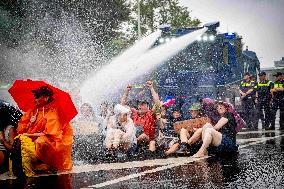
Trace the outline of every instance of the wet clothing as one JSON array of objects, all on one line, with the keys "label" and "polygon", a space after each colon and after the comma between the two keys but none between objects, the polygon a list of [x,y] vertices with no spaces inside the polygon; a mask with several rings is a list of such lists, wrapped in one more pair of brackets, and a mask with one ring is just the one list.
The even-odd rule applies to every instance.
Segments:
[{"label": "wet clothing", "polygon": [[[271,110],[271,128],[274,129],[275,127],[276,113],[279,108],[280,112],[280,116],[279,121],[280,129],[284,129],[284,91],[276,91],[278,92],[273,92],[273,96]],[[275,82],[274,83],[273,88],[284,88],[284,81],[277,81]]]},{"label": "wet clothing", "polygon": [[174,126],[173,126],[175,122],[182,121],[183,119],[182,117],[176,118],[170,117],[168,121],[168,123],[166,123],[164,129],[162,129],[162,131],[165,136],[172,137],[178,137],[178,135],[175,131]]},{"label": "wet clothing", "polygon": [[[52,102],[47,105],[43,107],[35,109],[30,110],[23,116],[19,122],[17,130],[18,134],[28,133],[29,134],[40,133],[44,133],[44,136],[34,137],[29,137],[35,145],[35,154],[36,158],[40,160],[46,164],[60,171],[68,171],[72,169],[71,151],[73,140],[73,129],[69,123],[60,123],[57,109],[55,106],[55,102]],[[34,122],[31,121],[34,116],[36,118]]]},{"label": "wet clothing", "polygon": [[13,144],[13,148],[11,157],[12,163],[12,171],[15,176],[20,177],[25,177],[23,176],[31,177],[35,175],[34,168],[36,160],[37,162],[36,152],[36,148],[35,144],[30,137],[29,137],[22,135],[18,135],[15,139]]},{"label": "wet clothing", "polygon": [[266,80],[267,81],[262,81],[258,82],[256,86],[256,90],[258,94],[258,100],[261,101],[267,101],[271,100],[271,96],[272,98],[270,91],[273,87],[273,82]]},{"label": "wet clothing", "polygon": [[[10,136],[10,129],[15,127],[11,125],[7,125],[9,126],[5,127],[3,132],[4,134],[4,140],[7,142],[9,142]],[[0,151],[7,151],[6,146],[5,148],[4,144],[0,143]]]},{"label": "wet clothing", "polygon": [[14,125],[12,126],[17,127],[19,121],[23,114],[22,114],[20,110],[19,110],[15,107],[7,102],[4,101],[0,99],[0,131],[8,125]]},{"label": "wet clothing", "polygon": [[208,152],[210,153],[217,154],[232,153],[237,152],[238,148],[237,144],[236,143],[236,130],[237,124],[235,119],[232,113],[228,112],[227,112],[221,117],[223,117],[229,120],[228,121],[223,127],[221,127],[219,131],[222,135],[221,144],[218,146],[211,146],[208,148]]},{"label": "wet clothing", "polygon": [[113,146],[111,145],[117,146],[122,143],[131,143],[131,145],[137,144],[137,140],[135,135],[136,133],[136,129],[132,120],[133,119],[127,118],[127,123],[126,121],[125,125],[119,125],[119,123],[117,121],[115,116],[111,116],[109,120],[110,127],[107,128],[105,143],[106,143],[106,146]]},{"label": "wet clothing", "polygon": [[253,90],[254,91],[242,98],[242,105],[243,117],[248,127],[248,128],[252,129],[257,128],[257,124],[256,126],[254,119],[255,119],[255,93],[254,86],[255,88],[255,83],[250,81],[248,82],[244,81],[241,81],[241,83],[239,89],[243,92],[245,93],[249,91],[249,90]]},{"label": "wet clothing", "polygon": [[165,124],[163,129],[160,129],[160,133],[157,142],[158,146],[164,149],[167,149],[171,147],[175,144],[180,142],[180,140],[178,134],[175,132],[174,125],[175,122],[182,121],[183,119],[182,117],[176,118],[171,117],[168,119],[168,123]]},{"label": "wet clothing", "polygon": [[217,146],[210,146],[208,149],[209,154],[223,154],[234,153],[238,151],[238,145],[236,145],[236,142],[232,140],[233,139],[225,134],[222,134],[222,138],[221,143],[220,145],[216,147]]},{"label": "wet clothing", "polygon": [[[276,91],[278,92],[273,92],[273,99],[280,99],[278,100],[284,99],[284,91]],[[275,82],[274,83],[273,88],[284,88],[284,81],[277,81]]]},{"label": "wet clothing", "polygon": [[150,110],[147,112],[142,116],[138,115],[138,111],[132,111],[132,118],[134,122],[135,126],[141,126],[143,127],[143,131],[148,137],[149,135],[150,140],[154,140],[155,138],[155,128],[156,120],[155,115],[153,110]]},{"label": "wet clothing", "polygon": [[[257,106],[256,104],[258,115],[258,119],[261,119],[262,123],[262,127],[265,129],[269,129],[269,125],[271,121],[271,117],[270,102],[272,97],[270,91],[273,87],[273,82],[266,80],[267,81],[262,81],[257,83],[256,90],[258,94],[257,101]],[[263,115],[263,111],[264,109],[264,113]]]},{"label": "wet clothing", "polygon": [[229,120],[228,121],[222,128],[220,128],[219,132],[220,132],[225,135],[232,139],[232,141],[236,143],[236,128],[237,124],[234,117],[232,113],[228,112],[225,112],[223,116],[221,116],[225,118]]},{"label": "wet clothing", "polygon": [[[5,172],[8,171],[9,159],[10,153],[8,149],[6,148],[4,144],[0,143],[0,150],[4,155],[4,161],[0,168],[0,174]],[[7,142],[9,142],[10,138],[10,129],[14,128],[14,126],[10,125],[9,125],[5,127],[3,131],[4,136],[4,140]]]},{"label": "wet clothing", "polygon": [[[254,85],[251,81],[248,82],[244,80],[242,81],[241,82],[239,88],[241,91],[245,93],[252,89],[253,89]],[[249,94],[244,98],[253,97],[251,96],[252,94],[251,93]]]},{"label": "wet clothing", "polygon": [[257,82],[255,81],[251,81],[251,86],[253,90],[253,93],[252,91],[251,95],[255,101],[256,96]]},{"label": "wet clothing", "polygon": [[[0,167],[0,174],[7,172],[9,169],[9,153],[5,150],[2,151],[0,148],[0,152],[4,154],[4,159],[3,163]],[[1,149],[1,145],[0,143],[0,147]]]}]

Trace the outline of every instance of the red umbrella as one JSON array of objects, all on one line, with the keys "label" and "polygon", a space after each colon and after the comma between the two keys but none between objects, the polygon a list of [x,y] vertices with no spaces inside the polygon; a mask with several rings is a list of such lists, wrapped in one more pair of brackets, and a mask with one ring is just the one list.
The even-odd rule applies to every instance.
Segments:
[{"label": "red umbrella", "polygon": [[55,99],[56,107],[58,111],[59,118],[62,123],[67,123],[71,121],[77,114],[78,113],[71,99],[70,95],[66,92],[43,81],[34,81],[29,79],[27,80],[16,80],[10,89],[8,90],[11,95],[15,101],[18,105],[19,108],[25,112],[29,110],[30,109],[35,108],[34,96],[32,92],[31,91],[43,86],[47,86],[51,89],[52,89],[54,93],[53,98]]}]

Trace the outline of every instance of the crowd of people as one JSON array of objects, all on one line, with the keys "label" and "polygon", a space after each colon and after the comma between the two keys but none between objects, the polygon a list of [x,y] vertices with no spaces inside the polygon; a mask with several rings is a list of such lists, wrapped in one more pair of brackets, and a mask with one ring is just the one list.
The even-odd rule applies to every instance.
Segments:
[{"label": "crowd of people", "polygon": [[[229,154],[237,152],[236,135],[237,122],[233,113],[229,112],[229,103],[214,101],[213,107],[209,112],[202,106],[206,106],[205,102],[201,101],[196,102],[191,105],[188,111],[191,115],[191,119],[185,121],[181,107],[169,107],[161,102],[158,94],[155,90],[152,81],[146,81],[145,87],[151,92],[152,101],[150,102],[143,100],[128,100],[132,85],[126,87],[119,103],[113,105],[106,102],[101,104],[101,111],[98,116],[93,119],[98,121],[97,127],[97,133],[103,141],[101,145],[103,145],[106,153],[112,156],[119,154],[127,157],[142,154],[147,157],[167,157],[176,154],[187,154],[197,158],[205,156],[209,153],[222,154]],[[77,124],[80,120],[74,121],[74,127],[84,127],[83,125]],[[80,146],[75,144],[77,151]]]},{"label": "crowd of people", "polygon": [[[0,112],[0,168],[1,174],[10,168],[10,172],[18,176],[32,176],[40,172],[51,172],[70,171],[72,167],[72,159],[87,160],[95,156],[110,156],[114,157],[120,154],[124,157],[131,157],[141,154],[147,157],[166,157],[176,154],[186,154],[195,158],[205,157],[209,154],[234,154],[239,150],[236,141],[236,135],[243,121],[229,103],[205,99],[192,103],[188,110],[191,115],[191,119],[185,119],[181,107],[176,106],[170,107],[162,103],[152,81],[147,81],[144,90],[150,90],[152,100],[135,99],[129,100],[130,92],[134,87],[130,85],[126,86],[119,103],[113,104],[105,101],[101,104],[99,113],[95,111],[91,104],[87,103],[80,104],[79,113],[71,123],[62,118],[62,113],[58,106],[57,100],[52,89],[47,86],[43,86],[31,91],[33,95],[35,106],[27,111],[22,115],[20,111],[17,121],[13,120],[5,107],[1,105]],[[256,129],[258,121],[255,117],[256,113],[261,120],[265,129],[275,128],[275,118],[277,109],[280,108],[280,129],[284,128],[283,118],[284,114],[283,97],[283,78],[282,73],[276,73],[276,82],[267,81],[265,73],[261,71],[259,83],[247,73],[240,85],[240,91],[244,113],[244,118],[249,129]],[[264,108],[264,116],[262,111]]]}]

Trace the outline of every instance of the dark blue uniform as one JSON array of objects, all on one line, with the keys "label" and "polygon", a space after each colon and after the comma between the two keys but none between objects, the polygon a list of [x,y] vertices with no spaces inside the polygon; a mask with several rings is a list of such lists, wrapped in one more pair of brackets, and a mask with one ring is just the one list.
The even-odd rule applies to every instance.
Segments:
[{"label": "dark blue uniform", "polygon": [[[261,81],[257,83],[256,90],[258,95],[257,98],[257,105],[258,119],[261,119],[262,123],[262,127],[265,129],[269,129],[269,125],[271,121],[270,115],[271,117],[270,106],[270,102],[272,97],[270,91],[273,87],[273,82],[266,80],[265,81]],[[263,111],[264,109],[264,113],[263,115]]]},{"label": "dark blue uniform", "polygon": [[[277,110],[280,109],[280,119],[279,121],[280,125],[280,129],[284,129],[284,91],[276,91],[278,92],[273,92],[273,96],[271,110],[271,127],[274,128],[275,128],[275,124],[276,114]],[[274,83],[273,88],[284,88],[284,81],[277,81],[275,82]]]},{"label": "dark blue uniform", "polygon": [[[255,92],[253,91],[253,92],[249,94],[242,98],[242,105],[243,117],[249,129],[257,129],[257,124],[255,124],[256,122],[254,121],[255,117],[254,118],[255,110],[255,102],[254,104],[255,98]],[[246,93],[248,91],[252,89],[253,90],[255,85],[255,83],[250,81],[248,82],[247,83],[244,79],[243,81],[241,81],[239,88],[242,92]]]}]

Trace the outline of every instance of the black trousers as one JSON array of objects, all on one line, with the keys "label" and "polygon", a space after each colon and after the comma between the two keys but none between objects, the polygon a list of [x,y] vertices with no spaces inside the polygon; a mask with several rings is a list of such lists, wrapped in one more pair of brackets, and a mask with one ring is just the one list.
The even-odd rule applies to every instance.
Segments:
[{"label": "black trousers", "polygon": [[275,128],[276,113],[279,108],[280,111],[280,119],[279,121],[280,129],[284,129],[284,99],[274,99],[272,100],[271,113],[271,126]]},{"label": "black trousers", "polygon": [[247,125],[249,129],[257,129],[258,119],[256,122],[255,119],[256,121],[255,114],[255,106],[254,99],[251,97],[246,97],[248,98],[244,98],[242,101],[243,118]]},{"label": "black trousers", "polygon": [[270,116],[271,116],[270,104],[270,100],[267,100],[259,99],[257,105],[256,105],[257,107],[258,119],[261,119],[262,123],[262,128],[267,129],[269,129],[269,125],[271,121],[269,120],[271,120]]}]

